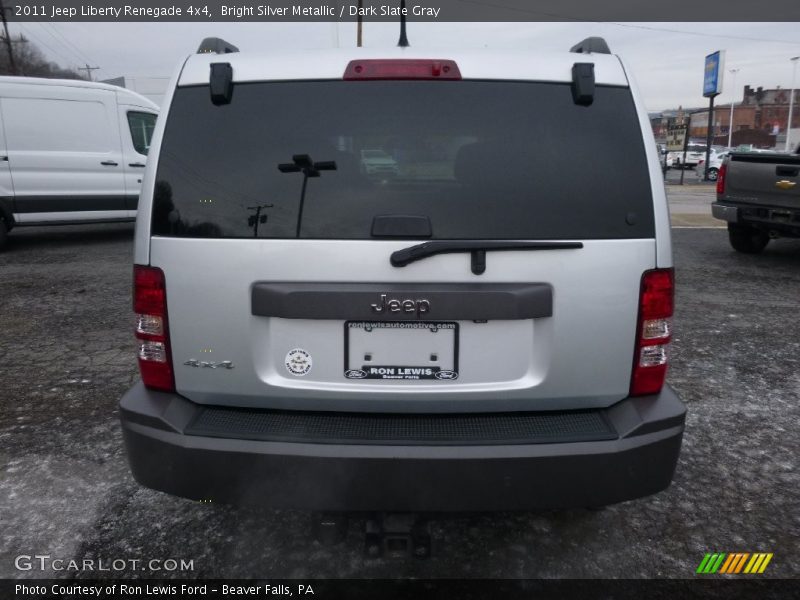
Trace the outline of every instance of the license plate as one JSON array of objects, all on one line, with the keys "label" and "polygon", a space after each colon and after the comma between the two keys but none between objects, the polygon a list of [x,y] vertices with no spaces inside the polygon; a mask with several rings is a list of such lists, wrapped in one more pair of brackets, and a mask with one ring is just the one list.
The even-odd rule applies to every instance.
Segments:
[{"label": "license plate", "polygon": [[344,376],[349,379],[408,380],[429,380],[450,381],[458,378],[458,322],[387,322],[347,321],[345,325]]}]

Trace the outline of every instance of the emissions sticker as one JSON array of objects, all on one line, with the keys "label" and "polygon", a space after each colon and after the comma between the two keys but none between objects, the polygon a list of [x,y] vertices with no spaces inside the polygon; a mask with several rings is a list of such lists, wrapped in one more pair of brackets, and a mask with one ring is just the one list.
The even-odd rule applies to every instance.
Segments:
[{"label": "emissions sticker", "polygon": [[303,349],[297,348],[288,352],[285,359],[285,366],[290,373],[296,376],[304,376],[311,370],[313,362],[310,354]]}]

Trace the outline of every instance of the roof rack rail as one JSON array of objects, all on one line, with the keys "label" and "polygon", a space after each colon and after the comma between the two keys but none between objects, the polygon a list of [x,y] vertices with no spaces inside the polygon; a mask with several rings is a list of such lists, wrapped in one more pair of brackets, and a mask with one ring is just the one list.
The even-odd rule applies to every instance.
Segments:
[{"label": "roof rack rail", "polygon": [[217,54],[222,54],[239,52],[239,48],[220,38],[211,37],[203,39],[197,51],[198,54],[212,53]]},{"label": "roof rack rail", "polygon": [[611,54],[610,48],[605,40],[601,37],[588,37],[570,48],[570,52],[577,53],[588,53]]}]

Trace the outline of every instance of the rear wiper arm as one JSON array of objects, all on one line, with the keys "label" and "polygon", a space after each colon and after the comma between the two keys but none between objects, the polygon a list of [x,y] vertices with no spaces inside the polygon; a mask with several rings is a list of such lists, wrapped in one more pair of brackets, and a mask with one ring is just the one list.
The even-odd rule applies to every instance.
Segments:
[{"label": "rear wiper arm", "polygon": [[413,262],[438,254],[461,252],[472,252],[472,273],[481,274],[485,271],[486,265],[485,255],[486,251],[519,250],[545,250],[578,249],[583,248],[583,242],[509,241],[443,241],[426,242],[396,251],[391,254],[390,261],[394,267],[403,267]]}]

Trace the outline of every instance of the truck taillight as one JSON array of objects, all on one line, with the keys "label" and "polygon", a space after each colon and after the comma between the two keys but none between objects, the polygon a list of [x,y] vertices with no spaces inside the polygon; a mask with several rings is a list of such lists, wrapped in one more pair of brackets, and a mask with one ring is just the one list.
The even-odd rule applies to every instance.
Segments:
[{"label": "truck taillight", "polygon": [[138,363],[143,382],[147,387],[164,391],[174,391],[175,389],[170,348],[166,301],[166,288],[164,274],[160,269],[154,267],[134,265],[134,285],[133,300],[136,324],[135,333],[138,343]]},{"label": "truck taillight", "polygon": [[724,194],[725,190],[725,181],[727,166],[726,164],[722,164],[718,171],[716,186],[716,194],[720,195]]},{"label": "truck taillight", "polygon": [[658,393],[663,386],[668,365],[667,348],[671,338],[671,319],[674,308],[674,272],[671,268],[646,271],[642,277],[640,295],[636,342],[630,392],[631,396],[638,396]]},{"label": "truck taillight", "polygon": [[417,79],[438,80],[461,80],[461,75],[458,66],[453,60],[413,59],[359,59],[350,61],[342,78],[349,81],[356,80],[413,80]]}]

